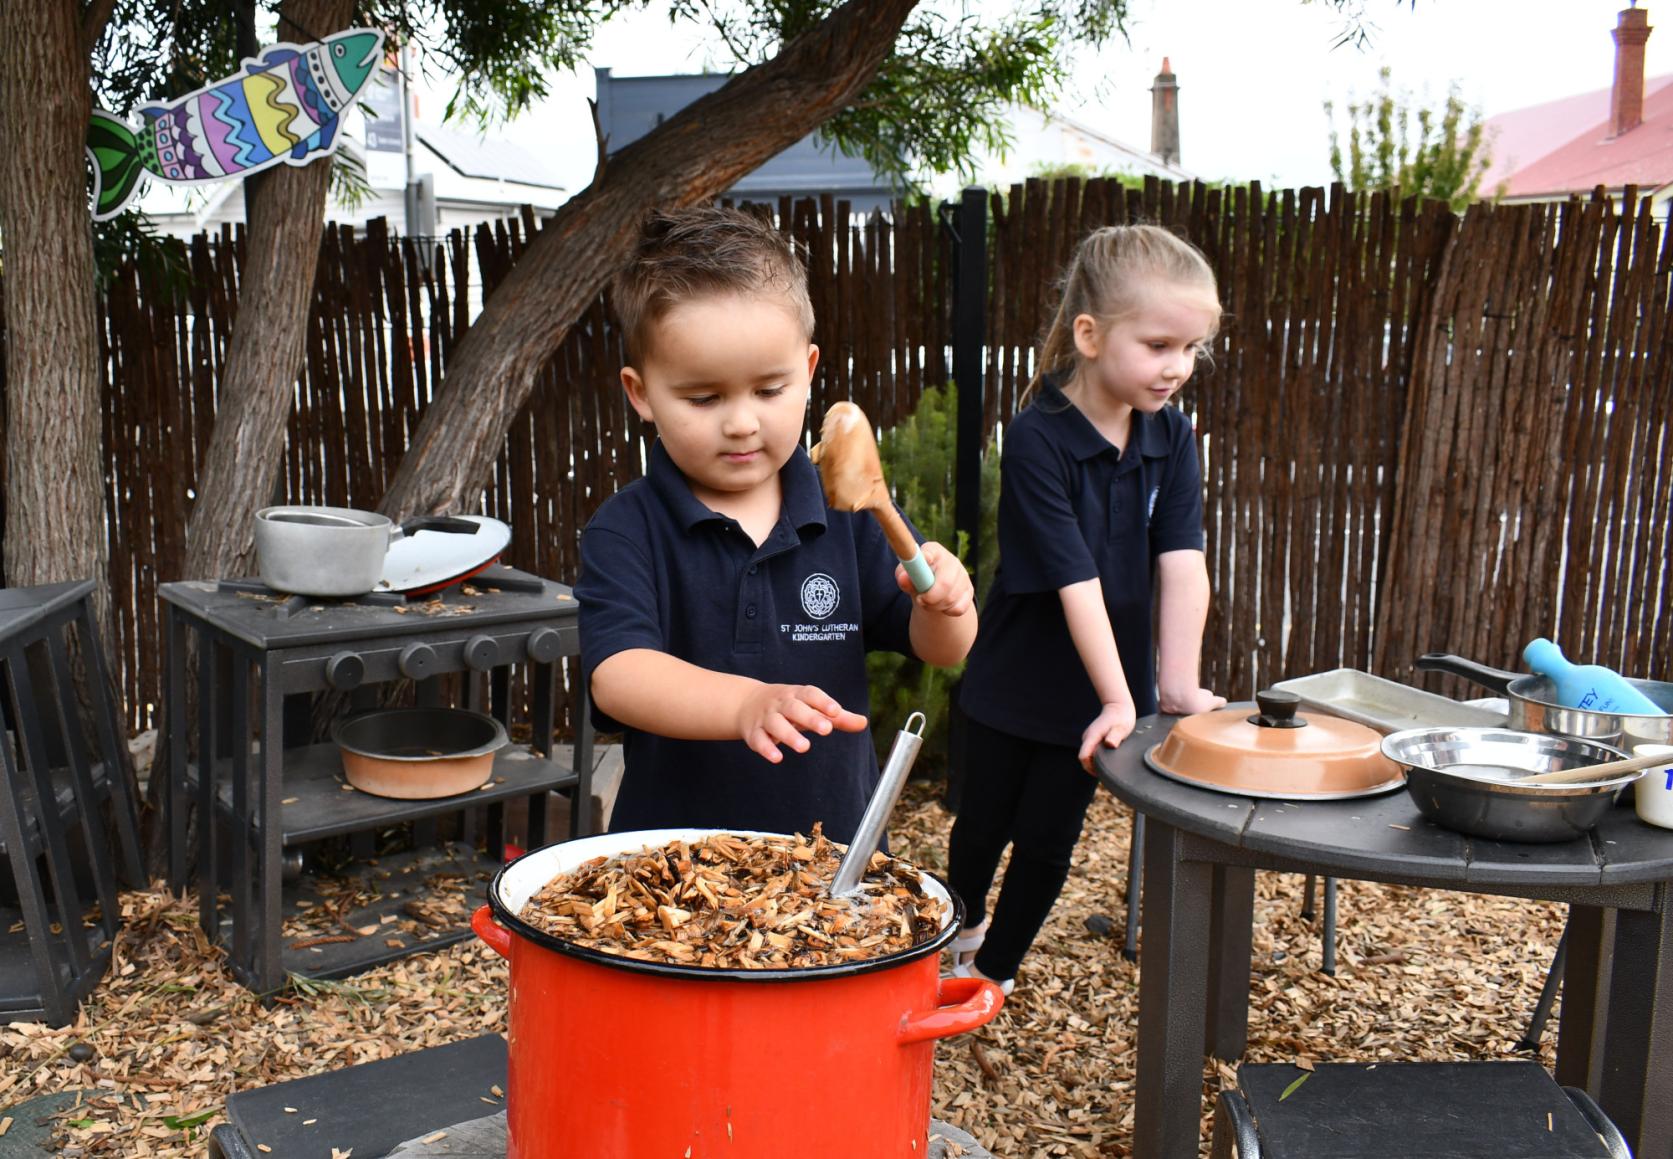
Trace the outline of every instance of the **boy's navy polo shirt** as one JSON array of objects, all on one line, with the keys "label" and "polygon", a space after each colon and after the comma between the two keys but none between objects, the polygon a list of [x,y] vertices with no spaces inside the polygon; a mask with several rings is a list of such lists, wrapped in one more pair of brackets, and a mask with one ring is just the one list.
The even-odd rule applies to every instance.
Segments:
[{"label": "boy's navy polo shirt", "polygon": [[[652,447],[647,474],[604,502],[582,535],[578,594],[584,679],[616,652],[640,647],[661,651],[701,667],[778,683],[817,685],[849,710],[868,713],[867,650],[888,649],[910,654],[911,599],[894,583],[896,560],[874,517],[827,508],[816,468],[800,446],[781,470],[782,501],[779,521],[759,547],[737,522],[703,505],[659,441]],[[807,754],[783,751],[782,763],[771,764],[740,741],[683,741],[625,727],[595,708],[594,719],[600,730],[624,732],[625,770],[611,818],[611,830],[690,826],[807,833],[818,820],[832,840],[850,840],[880,775],[870,732],[811,735]]]},{"label": "boy's navy polo shirt", "polygon": [[1099,577],[1121,661],[1139,716],[1156,712],[1153,624],[1153,576],[1156,557],[1168,551],[1203,548],[1201,474],[1191,426],[1185,414],[1170,406],[1152,415],[1134,411],[1127,452],[1118,451],[1055,386],[1043,382],[1038,394],[1004,432],[998,523],[1000,558],[963,681],[960,704],[968,715],[991,727],[1034,741],[1075,747],[1102,706],[1071,638],[1058,591],[1064,586]]}]

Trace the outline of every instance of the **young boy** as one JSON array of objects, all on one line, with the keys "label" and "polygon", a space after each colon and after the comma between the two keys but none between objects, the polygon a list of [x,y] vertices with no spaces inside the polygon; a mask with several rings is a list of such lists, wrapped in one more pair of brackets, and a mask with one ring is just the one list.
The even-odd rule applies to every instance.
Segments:
[{"label": "young boy", "polygon": [[817,354],[804,268],[791,245],[770,226],[741,212],[706,207],[653,216],[612,293],[631,361],[620,374],[630,405],[658,431],[645,476],[606,501],[582,534],[579,584],[583,667],[600,729],[625,732],[625,770],[611,820],[611,830],[690,826],[807,833],[816,821],[834,841],[850,839],[880,774],[865,714],[867,700],[866,651],[886,647],[944,666],[962,661],[977,631],[971,580],[955,554],[932,542],[922,545],[936,582],[917,597],[872,516],[829,509],[801,438]]}]

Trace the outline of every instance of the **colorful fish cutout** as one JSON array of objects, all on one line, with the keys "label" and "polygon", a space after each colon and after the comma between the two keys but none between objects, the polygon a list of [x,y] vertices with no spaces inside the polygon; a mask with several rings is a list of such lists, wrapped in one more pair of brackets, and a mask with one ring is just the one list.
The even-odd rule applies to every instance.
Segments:
[{"label": "colorful fish cutout", "polygon": [[93,111],[87,145],[94,171],[94,218],[101,221],[115,216],[134,195],[143,174],[174,184],[202,183],[249,175],[277,164],[305,165],[332,153],[339,143],[339,118],[376,73],[385,36],[381,31],[355,28],[307,45],[280,43],[269,48],[256,60],[244,60],[245,72],[196,91],[169,104],[142,107],[143,126],[136,130],[104,109]]}]

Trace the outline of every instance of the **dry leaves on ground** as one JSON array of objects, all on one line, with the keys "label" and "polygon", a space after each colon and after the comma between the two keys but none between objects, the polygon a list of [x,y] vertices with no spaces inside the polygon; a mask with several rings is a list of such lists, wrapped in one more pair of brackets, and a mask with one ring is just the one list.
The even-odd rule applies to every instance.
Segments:
[{"label": "dry leaves on ground", "polygon": [[[232,981],[197,929],[195,899],[135,891],[124,896],[124,921],[112,969],[70,1028],[0,1025],[0,1112],[38,1094],[74,1089],[100,1092],[61,1120],[62,1155],[137,1157],[199,1155],[230,1093],[505,1029],[505,962],[473,941],[410,957],[344,981],[287,988],[269,1008]],[[1513,899],[1348,882],[1341,884],[1337,976],[1321,974],[1318,925],[1301,919],[1302,880],[1263,872],[1257,877],[1249,1052],[1251,1061],[1511,1058],[1561,931],[1562,907]],[[1138,970],[1119,953],[1130,811],[1102,793],[1091,812],[1068,887],[1019,976],[1017,992],[987,1029],[938,1046],[933,1112],[1005,1159],[1130,1155]],[[897,811],[893,851],[935,873],[943,870],[949,818],[924,783],[912,783]],[[1085,921],[1102,914],[1114,919],[1114,937],[1090,933]],[[1229,1067],[1205,1067],[1205,1095],[1226,1080]],[[76,1043],[92,1047],[85,1062],[70,1056]],[[1554,1035],[1547,1032],[1542,1060],[1553,1060]]]}]

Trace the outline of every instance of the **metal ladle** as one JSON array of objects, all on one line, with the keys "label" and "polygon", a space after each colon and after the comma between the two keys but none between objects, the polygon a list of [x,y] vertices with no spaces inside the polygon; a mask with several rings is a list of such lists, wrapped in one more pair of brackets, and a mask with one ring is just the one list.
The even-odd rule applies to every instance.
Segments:
[{"label": "metal ladle", "polygon": [[1562,769],[1509,778],[1502,774],[1522,771],[1509,766],[1460,763],[1438,766],[1439,771],[1472,778],[1522,784],[1573,784],[1605,781],[1618,775],[1673,763],[1673,758],[1664,753],[1655,753],[1569,769]]},{"label": "metal ladle", "polygon": [[898,732],[877,785],[869,801],[865,812],[832,880],[829,893],[833,898],[858,893],[860,882],[881,840],[888,819],[898,800],[908,773],[921,747],[926,718],[922,712],[914,711]]}]

